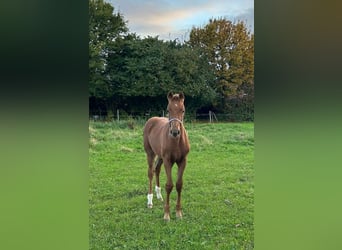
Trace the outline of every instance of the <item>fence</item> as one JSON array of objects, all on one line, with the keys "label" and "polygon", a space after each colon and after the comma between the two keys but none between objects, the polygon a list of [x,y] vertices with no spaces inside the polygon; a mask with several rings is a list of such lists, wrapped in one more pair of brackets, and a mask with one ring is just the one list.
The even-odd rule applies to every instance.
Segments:
[{"label": "fence", "polygon": [[[215,114],[212,110],[207,113],[203,113],[189,114],[186,115],[185,119],[192,122],[207,122],[211,123],[218,122],[226,122],[247,121],[254,121],[254,113],[240,113],[232,114],[234,113],[226,114]],[[106,112],[97,111],[99,112],[93,112],[89,115],[89,119],[95,121],[111,121],[115,120],[117,121],[131,119],[141,119],[146,120],[153,116],[158,116],[163,117],[168,116],[164,110],[158,111],[147,111],[143,113],[131,113],[129,114],[122,110],[117,109],[115,114],[109,114]]]}]

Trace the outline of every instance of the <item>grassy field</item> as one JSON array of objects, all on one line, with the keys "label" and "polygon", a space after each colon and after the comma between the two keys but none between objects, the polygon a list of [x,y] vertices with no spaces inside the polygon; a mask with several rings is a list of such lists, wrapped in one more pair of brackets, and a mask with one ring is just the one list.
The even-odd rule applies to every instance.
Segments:
[{"label": "grassy field", "polygon": [[[254,249],[254,226],[253,222],[254,196],[254,124],[250,123],[185,124],[188,132],[191,145],[191,150],[188,156],[188,163],[183,178],[184,182],[182,195],[183,219],[177,220],[175,214],[176,192],[175,187],[171,195],[171,222],[163,222],[163,202],[157,200],[154,194],[153,209],[147,209],[147,191],[148,187],[147,164],[142,142],[142,122],[130,121],[131,122],[89,122],[89,167],[90,171],[89,194],[89,241],[90,249],[240,249]],[[162,193],[165,198],[165,173],[162,167],[161,178]],[[177,165],[173,166],[173,175],[175,180]]]}]

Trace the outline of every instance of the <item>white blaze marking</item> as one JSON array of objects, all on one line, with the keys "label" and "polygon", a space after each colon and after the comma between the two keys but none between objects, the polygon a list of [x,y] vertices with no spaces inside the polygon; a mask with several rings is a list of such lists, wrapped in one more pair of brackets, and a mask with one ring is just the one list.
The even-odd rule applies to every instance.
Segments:
[{"label": "white blaze marking", "polygon": [[179,105],[175,104],[176,107]]}]

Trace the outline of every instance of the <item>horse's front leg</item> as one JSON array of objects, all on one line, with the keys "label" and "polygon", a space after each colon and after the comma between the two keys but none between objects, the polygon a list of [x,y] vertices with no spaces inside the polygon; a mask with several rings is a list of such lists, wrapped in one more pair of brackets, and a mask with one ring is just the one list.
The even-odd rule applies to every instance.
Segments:
[{"label": "horse's front leg", "polygon": [[172,175],[172,163],[168,161],[166,162],[164,162],[165,172],[166,170],[167,181],[165,185],[166,195],[166,201],[164,207],[164,220],[166,221],[170,221],[170,194],[173,188]]},{"label": "horse's front leg", "polygon": [[183,183],[183,175],[186,165],[186,158],[183,159],[183,160],[177,163],[178,167],[177,180],[176,184],[177,196],[176,213],[176,217],[178,218],[182,218],[183,214],[182,216],[181,198],[181,194]]}]

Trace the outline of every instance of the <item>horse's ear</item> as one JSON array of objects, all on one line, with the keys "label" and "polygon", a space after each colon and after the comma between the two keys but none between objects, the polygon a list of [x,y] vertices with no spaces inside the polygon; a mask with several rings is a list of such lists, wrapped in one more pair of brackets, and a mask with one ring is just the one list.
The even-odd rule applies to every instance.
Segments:
[{"label": "horse's ear", "polygon": [[171,98],[172,100],[173,94],[170,90],[167,96],[167,97],[170,102]]},{"label": "horse's ear", "polygon": [[185,98],[184,93],[182,92],[179,93],[179,98],[182,100],[186,99]]}]

